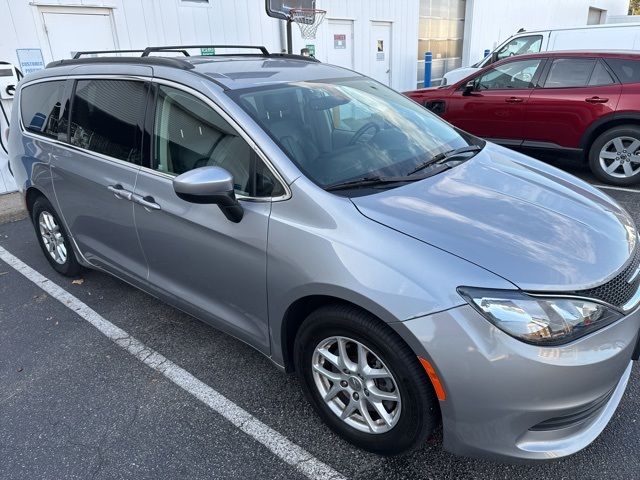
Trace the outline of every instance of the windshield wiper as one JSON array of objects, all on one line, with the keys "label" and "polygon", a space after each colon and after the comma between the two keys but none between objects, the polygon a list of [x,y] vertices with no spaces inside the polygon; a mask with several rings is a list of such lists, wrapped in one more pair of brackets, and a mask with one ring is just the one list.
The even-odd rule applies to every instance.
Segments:
[{"label": "windshield wiper", "polygon": [[471,153],[481,151],[482,147],[476,145],[472,145],[440,153],[434,156],[430,159],[422,163],[417,166],[406,175],[410,176],[434,164],[445,161],[466,153]]},{"label": "windshield wiper", "polygon": [[329,191],[370,186],[382,185],[394,183],[411,182],[415,181],[417,178],[397,177],[390,177],[372,176],[370,177],[365,177],[358,179],[333,183],[324,187],[325,191]]}]

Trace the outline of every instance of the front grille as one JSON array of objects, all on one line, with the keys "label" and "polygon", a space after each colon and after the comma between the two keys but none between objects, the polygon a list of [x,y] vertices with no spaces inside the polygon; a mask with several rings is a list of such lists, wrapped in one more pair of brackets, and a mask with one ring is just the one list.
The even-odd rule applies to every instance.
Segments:
[{"label": "front grille", "polygon": [[585,405],[579,410],[569,414],[558,417],[555,417],[539,423],[531,427],[529,430],[534,431],[542,431],[555,430],[565,428],[579,424],[589,419],[600,411],[607,403],[613,394],[615,389],[612,389],[611,391],[594,401]]},{"label": "front grille", "polygon": [[633,282],[629,283],[628,280],[636,271],[640,265],[640,244],[635,248],[635,254],[632,260],[625,269],[608,282],[599,286],[589,289],[572,292],[573,294],[584,297],[598,299],[618,307],[622,306],[632,298],[640,286],[640,275],[637,275]]}]

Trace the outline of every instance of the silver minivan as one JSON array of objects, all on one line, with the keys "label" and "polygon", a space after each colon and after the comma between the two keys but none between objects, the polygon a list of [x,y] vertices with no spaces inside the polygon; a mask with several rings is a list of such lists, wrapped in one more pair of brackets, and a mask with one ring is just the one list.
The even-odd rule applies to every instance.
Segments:
[{"label": "silver minivan", "polygon": [[71,277],[87,267],[105,271],[252,345],[285,371],[296,371],[309,401],[330,428],[361,448],[382,454],[398,454],[420,445],[441,422],[445,448],[459,454],[499,458],[550,459],[574,453],[591,443],[609,422],[624,393],[638,349],[640,286],[640,250],[636,228],[629,215],[605,194],[569,174],[456,129],[402,95],[360,74],[303,57],[240,49],[229,55],[168,57],[162,48],[149,48],[139,57],[95,57],[61,61],[23,79],[17,88],[10,141],[10,165],[26,202],[43,252],[55,270]]}]

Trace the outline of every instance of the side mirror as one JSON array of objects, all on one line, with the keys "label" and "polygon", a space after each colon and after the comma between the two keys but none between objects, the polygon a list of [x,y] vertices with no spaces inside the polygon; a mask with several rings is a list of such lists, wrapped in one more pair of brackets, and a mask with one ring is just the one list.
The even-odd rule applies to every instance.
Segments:
[{"label": "side mirror", "polygon": [[462,96],[470,96],[475,89],[475,84],[473,80],[471,80],[467,82],[463,90]]},{"label": "side mirror", "polygon": [[178,197],[188,202],[202,204],[217,204],[226,218],[237,224],[243,217],[243,209],[235,197],[234,188],[234,183],[232,174],[223,168],[214,166],[207,166],[191,170],[174,178],[173,183],[174,190]]}]

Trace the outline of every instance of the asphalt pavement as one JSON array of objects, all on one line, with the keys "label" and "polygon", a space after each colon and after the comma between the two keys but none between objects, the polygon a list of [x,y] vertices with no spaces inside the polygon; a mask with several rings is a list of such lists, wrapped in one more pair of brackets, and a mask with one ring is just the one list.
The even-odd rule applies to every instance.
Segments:
[{"label": "asphalt pavement", "polygon": [[[107,338],[78,312],[60,302],[0,259],[0,479],[119,478],[187,479],[306,478],[300,467],[283,460],[287,454],[265,444],[228,421],[224,416]],[[594,443],[574,456],[548,463],[528,465],[508,464],[458,457],[443,451],[439,431],[419,450],[405,456],[386,458],[362,452],[340,439],[325,427],[306,402],[296,377],[279,372],[270,361],[246,345],[105,274],[89,270],[76,280],[55,274],[40,251],[31,225],[26,219],[0,224],[0,246],[85,304],[105,320],[122,329],[214,390],[345,478],[360,479],[447,479],[480,478],[511,479],[640,478],[640,367],[636,364],[625,396],[612,421]],[[640,225],[640,191],[605,190],[626,207]]]}]

